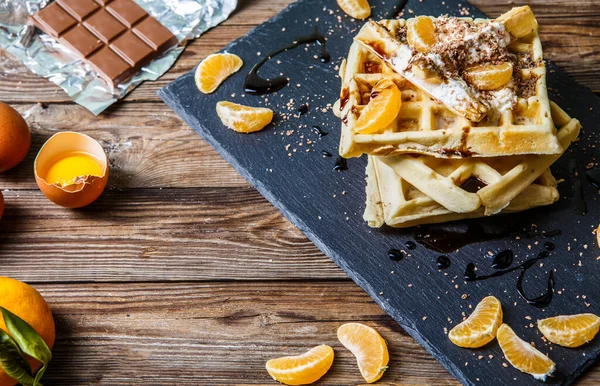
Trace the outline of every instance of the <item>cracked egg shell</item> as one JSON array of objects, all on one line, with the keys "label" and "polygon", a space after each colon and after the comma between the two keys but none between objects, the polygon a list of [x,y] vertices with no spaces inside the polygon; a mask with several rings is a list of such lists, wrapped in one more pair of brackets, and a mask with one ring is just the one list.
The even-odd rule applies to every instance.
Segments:
[{"label": "cracked egg shell", "polygon": [[[101,195],[107,183],[108,177],[108,162],[107,157],[101,145],[94,139],[86,135],[74,132],[61,132],[52,136],[41,148],[34,162],[34,172],[36,181],[43,194],[54,203],[67,208],[79,208],[91,204]],[[86,175],[78,177],[75,183],[65,186],[50,183],[45,180],[50,167],[62,158],[75,153],[93,157],[99,164],[103,172],[101,176]]]}]

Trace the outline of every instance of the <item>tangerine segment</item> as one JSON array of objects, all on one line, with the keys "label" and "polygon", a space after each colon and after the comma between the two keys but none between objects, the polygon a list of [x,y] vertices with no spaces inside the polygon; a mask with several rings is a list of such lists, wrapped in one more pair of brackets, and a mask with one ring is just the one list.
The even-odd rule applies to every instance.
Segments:
[{"label": "tangerine segment", "polygon": [[389,355],[386,342],[375,329],[365,325],[357,323],[346,323],[339,327],[337,332],[337,336],[339,340],[357,359],[358,366],[361,374],[367,383],[372,383],[380,379],[387,368],[389,360]]},{"label": "tangerine segment", "polygon": [[269,360],[266,364],[266,368],[269,374],[277,381],[289,385],[301,385],[310,384],[315,382],[327,373],[333,362],[334,356],[334,351],[329,345],[320,345],[301,355],[283,357]]},{"label": "tangerine segment", "polygon": [[258,131],[262,129],[272,121],[273,117],[273,111],[267,108],[246,106],[226,101],[219,101],[216,107],[217,114],[224,125],[233,130],[242,133],[249,133]]},{"label": "tangerine segment", "polygon": [[363,110],[356,123],[356,132],[363,134],[371,134],[376,133],[390,125],[394,120],[398,114],[402,103],[401,97],[401,93],[395,83],[388,79],[384,78],[376,84],[371,93],[371,98],[367,105]]},{"label": "tangerine segment", "polygon": [[371,9],[370,5],[367,0],[336,0],[339,7],[347,14],[353,18],[363,20],[369,17],[371,13]]},{"label": "tangerine segment", "polygon": [[561,315],[544,319],[538,321],[538,328],[547,339],[553,343],[566,347],[578,347],[592,340],[598,332],[600,328],[600,317],[590,313],[572,315]]},{"label": "tangerine segment", "polygon": [[475,66],[466,70],[465,77],[468,81],[476,86],[480,90],[488,91],[497,89],[508,83],[512,76],[513,72],[513,65],[509,62],[504,62],[496,65],[488,64]]},{"label": "tangerine segment", "polygon": [[242,59],[236,55],[227,53],[222,53],[220,54],[212,54],[205,58],[198,66],[195,73],[195,82],[197,87],[202,93],[207,94],[214,92],[224,80],[236,72],[242,67],[243,63]]},{"label": "tangerine segment", "polygon": [[455,344],[460,347],[469,348],[476,348],[481,347],[493,340],[496,336],[497,331],[502,322],[503,313],[500,301],[491,295],[481,300],[476,307],[473,313],[465,320],[453,328],[449,333],[449,339]]},{"label": "tangerine segment", "polygon": [[407,42],[420,52],[425,52],[436,42],[435,31],[435,27],[432,19],[426,16],[420,16],[407,20]]},{"label": "tangerine segment", "polygon": [[516,368],[521,371],[530,374],[536,379],[544,381],[555,369],[555,363],[550,359],[530,344],[519,338],[507,324],[502,324],[497,332],[497,339],[506,359]]},{"label": "tangerine segment", "polygon": [[524,6],[520,7],[515,7],[497,18],[496,21],[502,23],[508,32],[515,38],[520,38],[538,29],[538,23],[530,7],[528,6]]}]

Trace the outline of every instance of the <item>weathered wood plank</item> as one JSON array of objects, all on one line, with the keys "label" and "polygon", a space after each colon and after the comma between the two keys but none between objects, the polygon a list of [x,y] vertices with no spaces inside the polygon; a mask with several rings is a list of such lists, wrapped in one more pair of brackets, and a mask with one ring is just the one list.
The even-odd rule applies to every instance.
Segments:
[{"label": "weathered wood plank", "polygon": [[[588,0],[556,1],[535,0],[527,2],[533,7],[541,26],[541,35],[546,58],[565,68],[576,80],[595,91],[600,92],[600,78],[597,70],[600,63],[600,13],[596,2]],[[246,34],[251,28],[273,16],[291,2],[291,0],[259,1],[241,2],[240,8],[231,19],[192,42],[173,68],[158,81],[147,83],[136,89],[126,98],[130,101],[157,101],[156,92],[176,78],[193,68],[201,58],[223,47],[231,41]],[[71,102],[70,98],[50,82],[31,73],[18,61],[6,53],[0,51],[0,100],[13,103],[52,102]],[[493,17],[522,2],[507,0],[493,2],[477,0],[472,2],[489,15]]]},{"label": "weathered wood plank", "polygon": [[64,209],[51,203],[38,191],[9,191],[4,193],[6,204],[5,214],[0,223],[0,254],[2,261],[2,275],[19,277],[31,281],[45,282],[110,281],[231,280],[346,278],[345,274],[330,260],[326,257],[253,188],[195,188],[191,189],[136,189],[110,190],[92,205],[81,210]]},{"label": "weathered wood plank", "polygon": [[143,187],[185,187],[218,186],[223,187],[248,186],[247,182],[203,140],[178,118],[174,112],[162,103],[136,103],[122,102],[119,108],[97,117],[81,107],[71,104],[52,104],[45,106],[38,104],[13,105],[27,120],[32,130],[32,146],[26,160],[18,167],[8,172],[0,174],[0,189],[38,189],[32,174],[34,159],[43,143],[52,135],[59,131],[70,130],[88,134],[102,143],[109,157],[110,165],[110,176],[109,185],[116,189]]},{"label": "weathered wood plank", "polygon": [[[176,384],[181,385],[216,384],[274,384],[264,369],[264,364],[269,358],[299,353],[317,344],[330,344],[337,354],[333,366],[321,385],[359,384],[362,380],[353,357],[336,339],[336,328],[348,321],[363,322],[376,328],[388,342],[390,350],[390,367],[380,383],[458,385],[451,375],[392,320],[355,284],[345,281],[336,283],[326,282],[304,283],[287,282],[227,283],[206,283],[36,285],[53,309],[57,325],[57,342],[46,383],[64,385],[87,384]],[[596,366],[579,382],[580,386],[598,384],[600,380],[600,366]],[[472,360],[480,366],[502,366],[503,357],[479,359],[475,353]]]}]

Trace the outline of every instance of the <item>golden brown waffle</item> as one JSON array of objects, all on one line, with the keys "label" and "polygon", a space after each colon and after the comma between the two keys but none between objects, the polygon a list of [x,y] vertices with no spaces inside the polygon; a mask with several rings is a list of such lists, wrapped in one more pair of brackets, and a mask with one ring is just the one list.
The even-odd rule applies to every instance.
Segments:
[{"label": "golden brown waffle", "polygon": [[[559,198],[555,181],[548,168],[561,155],[543,156],[513,156],[490,158],[452,159],[439,159],[429,156],[417,156],[404,155],[393,157],[369,156],[367,171],[367,204],[364,217],[371,227],[379,227],[385,224],[395,227],[406,227],[429,223],[436,223],[468,218],[474,218],[497,213],[504,213],[520,211],[539,206],[552,204]],[[580,127],[579,121],[571,118],[555,104],[551,104],[552,118],[559,127],[558,134],[565,148],[577,137]],[[476,181],[488,184],[477,191],[472,191],[462,183]],[[484,185],[475,183],[470,186]]]},{"label": "golden brown waffle", "polygon": [[[342,85],[340,99],[335,107],[336,114],[342,118],[342,133],[339,151],[343,157],[357,157],[364,153],[383,156],[410,153],[426,154],[441,158],[480,157],[491,157],[521,154],[560,154],[562,150],[551,118],[546,86],[546,71],[542,58],[541,44],[536,30],[514,41],[509,47],[509,51],[529,62],[530,68],[522,70],[520,76],[529,86],[523,89],[514,107],[495,115],[491,110],[481,122],[473,122],[454,112],[390,69],[384,62],[386,57],[391,57],[401,44],[395,37],[397,31],[405,26],[406,20],[385,20],[379,23],[368,22],[357,35],[351,47],[347,60],[342,63],[340,70]],[[356,121],[370,99],[373,86],[384,77],[392,79],[402,93],[402,105],[395,120],[378,134],[360,134],[355,132]],[[473,23],[484,23],[490,20],[477,19]]]}]

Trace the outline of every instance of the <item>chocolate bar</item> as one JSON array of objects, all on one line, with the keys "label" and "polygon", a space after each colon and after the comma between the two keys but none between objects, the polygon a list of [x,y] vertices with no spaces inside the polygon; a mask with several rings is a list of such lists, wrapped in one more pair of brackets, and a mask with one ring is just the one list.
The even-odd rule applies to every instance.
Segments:
[{"label": "chocolate bar", "polygon": [[178,43],[177,38],[165,27],[132,0],[57,0],[33,15],[32,20],[36,26],[56,39],[94,67],[98,74],[112,85],[116,86],[130,78],[145,65],[171,47]]}]

